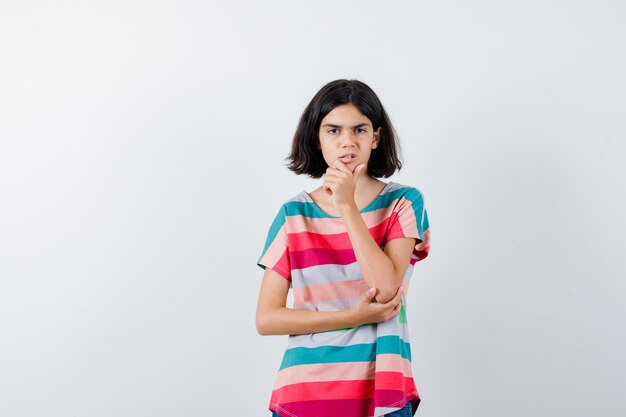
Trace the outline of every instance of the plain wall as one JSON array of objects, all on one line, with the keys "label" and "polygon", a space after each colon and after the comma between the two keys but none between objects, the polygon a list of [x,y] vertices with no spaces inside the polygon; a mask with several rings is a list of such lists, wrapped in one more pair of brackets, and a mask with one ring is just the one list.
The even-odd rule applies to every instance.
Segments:
[{"label": "plain wall", "polygon": [[281,203],[302,190],[313,190],[320,182],[294,175],[283,166],[301,110],[323,84],[337,78],[357,78],[369,84],[379,95],[399,132],[406,167],[390,180],[419,187],[425,196],[433,236],[430,258],[416,265],[408,308],[415,380],[422,399],[419,417],[577,417],[626,415],[623,395],[626,384],[625,210],[626,8],[620,1],[287,1],[126,1],[88,2],[2,1],[0,12],[0,415],[9,417],[270,416],[266,406],[287,337],[261,337],[255,331],[254,314],[262,270],[256,266],[270,224]]}]

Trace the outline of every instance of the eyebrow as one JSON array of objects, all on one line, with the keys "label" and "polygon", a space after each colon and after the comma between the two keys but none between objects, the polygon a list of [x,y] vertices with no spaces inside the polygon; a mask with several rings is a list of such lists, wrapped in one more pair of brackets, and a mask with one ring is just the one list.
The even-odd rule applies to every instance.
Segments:
[{"label": "eyebrow", "polygon": [[[372,125],[368,123],[361,123],[351,127],[354,129],[366,126],[366,127],[370,127]],[[340,128],[343,126],[328,123],[326,125],[325,123],[322,127]]]}]

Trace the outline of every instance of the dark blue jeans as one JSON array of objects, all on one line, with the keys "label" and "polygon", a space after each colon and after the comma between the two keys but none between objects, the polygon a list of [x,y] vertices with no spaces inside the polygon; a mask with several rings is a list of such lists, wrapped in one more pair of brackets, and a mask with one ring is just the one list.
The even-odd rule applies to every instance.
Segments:
[{"label": "dark blue jeans", "polygon": [[[410,402],[407,402],[404,407],[389,414],[386,414],[385,417],[412,417],[413,415],[412,410],[412,406]],[[282,417],[281,415],[274,411],[272,411],[272,417]]]}]

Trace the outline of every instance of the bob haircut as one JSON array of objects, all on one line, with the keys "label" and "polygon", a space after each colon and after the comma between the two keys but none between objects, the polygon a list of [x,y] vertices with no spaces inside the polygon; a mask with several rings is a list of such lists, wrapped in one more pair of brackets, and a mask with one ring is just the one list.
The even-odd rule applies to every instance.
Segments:
[{"label": "bob haircut", "polygon": [[372,122],[374,131],[381,127],[382,129],[378,146],[372,150],[367,169],[369,176],[374,177],[389,177],[403,166],[399,158],[400,147],[395,130],[380,100],[371,88],[361,81],[355,80],[340,79],[330,82],[321,88],[306,107],[301,117],[292,142],[291,152],[287,158],[288,163],[287,168],[299,175],[304,173],[313,178],[321,178],[325,173],[328,167],[319,148],[319,130],[322,119],[337,106],[348,104],[352,104]]}]

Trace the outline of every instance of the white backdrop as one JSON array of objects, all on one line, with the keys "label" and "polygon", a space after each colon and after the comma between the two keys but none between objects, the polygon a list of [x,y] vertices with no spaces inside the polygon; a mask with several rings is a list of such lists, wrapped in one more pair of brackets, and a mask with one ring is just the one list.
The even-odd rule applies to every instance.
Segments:
[{"label": "white backdrop", "polygon": [[419,417],[553,417],[624,416],[626,379],[625,190],[626,5],[619,1],[332,1],[284,2],[126,1],[79,2],[1,1],[0,7],[0,415],[10,417],[265,416],[273,379],[287,338],[257,336],[253,317],[262,271],[256,265],[271,220],[282,201],[319,183],[290,173],[283,165],[298,118],[311,97],[323,84],[337,78],[358,78],[376,90],[397,128],[404,152],[405,169],[390,180],[416,186],[424,192],[433,234],[431,257],[416,265],[408,309],[416,384],[422,399]]}]

